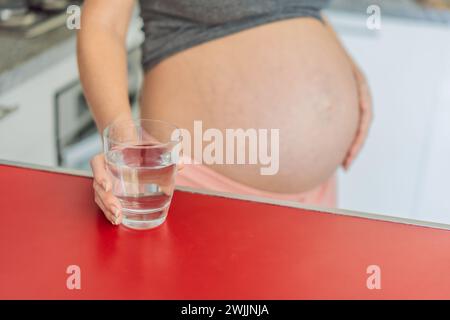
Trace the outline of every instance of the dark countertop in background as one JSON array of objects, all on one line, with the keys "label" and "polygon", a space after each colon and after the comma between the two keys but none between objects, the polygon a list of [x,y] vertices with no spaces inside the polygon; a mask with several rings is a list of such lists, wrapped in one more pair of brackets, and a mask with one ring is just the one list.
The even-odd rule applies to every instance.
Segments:
[{"label": "dark countertop in background", "polygon": [[44,34],[45,35],[30,39],[25,39],[20,35],[7,32],[0,32],[0,94],[1,94],[21,83],[31,76],[60,61],[65,57],[75,52],[75,31],[62,27]]},{"label": "dark countertop in background", "polygon": [[[35,74],[56,63],[67,56],[75,53],[75,31],[62,27],[44,35],[31,39],[25,39],[17,35],[13,36],[10,33],[0,32],[0,95],[24,81]],[[450,26],[450,10],[435,10],[424,7],[411,0],[362,0],[358,1],[350,0],[332,0],[330,11],[341,11],[350,12],[358,14],[367,15],[366,10],[369,5],[376,4],[380,6],[382,15],[385,14],[391,16],[421,20],[430,21]]]}]

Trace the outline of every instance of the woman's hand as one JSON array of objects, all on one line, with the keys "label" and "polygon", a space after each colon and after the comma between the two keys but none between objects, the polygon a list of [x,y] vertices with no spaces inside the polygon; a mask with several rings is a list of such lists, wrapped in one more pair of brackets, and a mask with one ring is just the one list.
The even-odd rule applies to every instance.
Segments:
[{"label": "woman's hand", "polygon": [[100,207],[104,214],[107,219],[114,225],[120,225],[122,218],[120,201],[113,195],[112,190],[112,183],[107,172],[106,167],[105,159],[103,154],[98,154],[92,158],[90,162],[94,177],[93,186],[95,193],[95,200],[96,204]]},{"label": "woman's hand", "polygon": [[356,136],[353,143],[348,152],[344,160],[343,165],[344,169],[347,171],[354,160],[361,150],[368,135],[369,130],[371,122],[373,117],[372,110],[372,100],[369,88],[365,77],[358,67],[354,65],[353,71],[357,86],[360,113],[359,124]]},{"label": "woman's hand", "polygon": [[[106,164],[103,152],[102,153],[93,157],[90,162],[94,177],[93,183],[93,187],[95,194],[95,202],[101,209],[108,220],[114,225],[119,225],[122,221],[123,217],[121,211],[121,205],[119,200],[112,194],[112,183],[106,168]],[[161,191],[168,195],[170,195],[172,191],[172,186],[160,184]],[[183,170],[184,165],[181,159],[177,166],[177,171]]]}]

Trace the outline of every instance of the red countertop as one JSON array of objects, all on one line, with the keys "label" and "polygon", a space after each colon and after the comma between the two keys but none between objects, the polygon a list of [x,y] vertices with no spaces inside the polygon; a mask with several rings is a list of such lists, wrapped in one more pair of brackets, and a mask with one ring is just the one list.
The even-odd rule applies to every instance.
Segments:
[{"label": "red countertop", "polygon": [[[166,223],[158,228],[147,231],[135,231],[109,224],[94,203],[90,178],[4,165],[0,165],[0,299],[275,299],[356,298],[360,299],[423,298],[450,298],[450,231],[281,206],[176,190]],[[67,275],[66,268],[70,265],[79,265],[81,272],[81,290],[69,290],[66,286]],[[366,270],[369,265],[378,265],[381,269],[381,290],[369,290],[366,285],[367,275]]]}]

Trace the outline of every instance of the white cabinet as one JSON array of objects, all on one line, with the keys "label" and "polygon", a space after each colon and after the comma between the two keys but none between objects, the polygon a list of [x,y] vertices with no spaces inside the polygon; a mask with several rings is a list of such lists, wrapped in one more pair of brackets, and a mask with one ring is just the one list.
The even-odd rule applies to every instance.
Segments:
[{"label": "white cabinet", "polygon": [[0,97],[0,106],[7,107],[18,107],[15,111],[0,119],[0,159],[52,166],[57,164],[55,133],[55,93],[65,84],[77,78],[77,71],[75,53],[23,83],[4,93]]},{"label": "white cabinet", "polygon": [[[0,95],[0,107],[17,107],[17,110],[2,118],[0,113],[0,159],[52,166],[57,166],[56,127],[56,111],[55,100],[57,92],[79,80],[76,60],[75,39],[67,39],[68,43],[59,44],[70,47],[61,51],[70,52],[67,56],[47,68],[43,68],[35,75],[16,87]],[[127,37],[127,49],[133,49],[139,46],[143,39],[141,28],[142,23],[138,16],[138,11],[134,11]],[[36,57],[37,61],[50,59],[48,52],[44,52],[42,56]],[[75,107],[74,101],[63,106],[69,108]]]},{"label": "white cabinet", "polygon": [[[434,166],[432,170],[438,177],[445,164],[438,160],[430,160],[430,147],[437,155],[439,147],[430,142],[445,131],[449,134],[448,128],[444,129],[448,123],[438,115],[443,92],[442,82],[449,77],[444,68],[450,56],[450,28],[440,25],[396,18],[383,17],[381,30],[373,31],[366,28],[366,16],[333,12],[327,12],[330,21],[336,29],[345,46],[366,73],[373,94],[375,118],[368,140],[363,151],[348,173],[340,172],[339,193],[339,203],[342,208],[414,218],[430,218],[418,215],[419,211],[430,207],[425,204],[435,201],[434,196],[424,193],[424,182],[430,189],[434,188],[434,178],[430,176],[429,167]],[[439,129],[434,128],[437,117],[442,122]],[[449,169],[447,165],[447,176],[450,181]]]},{"label": "white cabinet", "polygon": [[[445,77],[439,84],[437,88],[440,92],[433,121],[433,126],[430,135],[430,142],[426,152],[429,156],[427,160],[423,177],[420,186],[420,196],[418,204],[417,214],[417,218],[445,222],[450,224],[450,120],[450,58],[441,67],[445,72]],[[447,57],[450,57],[450,39],[448,40]]]}]

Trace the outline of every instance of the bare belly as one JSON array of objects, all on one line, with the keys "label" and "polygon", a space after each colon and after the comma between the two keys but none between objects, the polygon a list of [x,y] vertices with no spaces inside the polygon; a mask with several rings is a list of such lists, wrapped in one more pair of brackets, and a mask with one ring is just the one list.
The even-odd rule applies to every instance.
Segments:
[{"label": "bare belly", "polygon": [[276,175],[261,175],[260,165],[210,165],[212,169],[238,182],[267,191],[287,193],[310,190],[330,177],[342,162],[355,136],[358,121],[357,92],[348,59],[329,31],[317,20],[310,18],[299,18],[268,24],[209,42],[184,51],[165,60],[146,74],[141,103],[141,117],[162,119],[173,123],[192,132],[194,120],[203,121],[203,130],[214,128],[221,130],[237,128],[250,129],[279,129],[279,169]]}]

